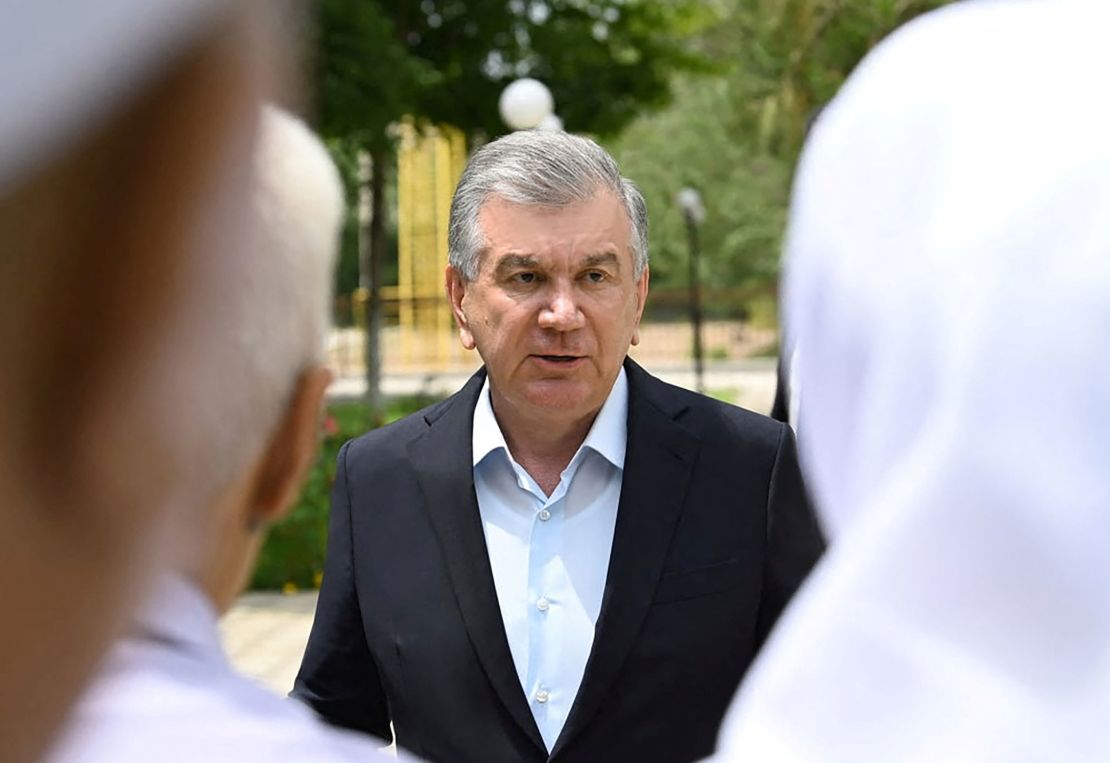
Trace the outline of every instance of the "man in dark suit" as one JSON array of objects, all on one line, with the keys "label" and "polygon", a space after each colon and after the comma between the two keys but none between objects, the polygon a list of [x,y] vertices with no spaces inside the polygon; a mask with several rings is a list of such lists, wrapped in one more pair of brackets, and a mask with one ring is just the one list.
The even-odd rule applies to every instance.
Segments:
[{"label": "man in dark suit", "polygon": [[805,501],[791,431],[786,425],[660,382],[626,357],[637,336],[648,285],[645,206],[642,196],[596,143],[561,133],[516,133],[477,150],[462,176],[452,205],[447,289],[465,347],[478,350],[486,366],[448,400],[346,444],[339,457],[325,573],[313,630],[293,693],[333,723],[389,738],[391,721],[400,746],[431,761],[685,761],[709,755],[726,707],[759,645],[824,547]]}]

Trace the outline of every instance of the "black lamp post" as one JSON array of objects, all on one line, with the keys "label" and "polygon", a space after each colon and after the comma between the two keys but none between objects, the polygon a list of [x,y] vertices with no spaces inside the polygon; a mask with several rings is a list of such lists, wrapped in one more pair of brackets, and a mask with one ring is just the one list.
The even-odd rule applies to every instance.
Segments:
[{"label": "black lamp post", "polygon": [[705,393],[704,378],[704,355],[702,341],[702,316],[699,259],[700,251],[698,234],[700,224],[704,221],[705,211],[698,191],[690,187],[684,187],[677,193],[677,201],[683,212],[686,224],[689,247],[689,274],[688,278],[691,321],[693,333],[693,352],[695,367],[695,388],[700,393]]}]

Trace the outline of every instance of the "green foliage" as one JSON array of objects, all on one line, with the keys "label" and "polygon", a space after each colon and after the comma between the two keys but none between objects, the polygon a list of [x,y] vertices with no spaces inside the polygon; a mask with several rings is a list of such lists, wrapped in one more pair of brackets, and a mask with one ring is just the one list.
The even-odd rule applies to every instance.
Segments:
[{"label": "green foliage", "polygon": [[[329,404],[325,420],[322,447],[315,466],[307,478],[300,497],[287,517],[272,528],[259,557],[251,583],[251,589],[309,588],[317,586],[322,575],[327,536],[327,524],[331,490],[334,480],[338,451],[345,442],[371,429],[371,415],[367,406],[359,401]],[[387,424],[434,403],[436,398],[418,395],[393,400],[387,407],[386,417]]]},{"label": "green foliage", "polygon": [[[328,150],[339,171],[343,183],[347,212],[341,234],[339,256],[336,265],[335,291],[337,295],[348,295],[359,286],[358,235],[358,219],[357,214],[358,194],[357,146],[354,141],[333,138],[325,140]],[[336,316],[337,320],[347,316]]]},{"label": "green foliage", "polygon": [[315,51],[315,87],[318,127],[328,137],[352,140],[368,150],[388,148],[387,126],[412,109],[420,86],[435,82],[438,74],[427,63],[411,56],[402,31],[398,29],[386,6],[392,4],[371,0],[324,0],[317,4]]},{"label": "green foliage", "polygon": [[[341,233],[339,256],[336,268],[335,293],[340,299],[347,299],[359,285],[358,218],[357,210],[359,197],[357,156],[360,149],[359,141],[354,138],[329,138],[325,140],[329,151],[338,168],[343,182],[346,204],[346,215]],[[396,173],[388,173],[385,194],[386,200],[385,209],[389,221],[385,228],[387,250],[395,253],[397,246],[396,223]],[[396,284],[398,276],[398,262],[393,256],[382,263],[382,284]],[[351,320],[349,304],[346,310],[339,310],[333,318],[342,325],[349,325]]]},{"label": "green foliage", "polygon": [[735,388],[721,388],[719,389],[710,389],[705,392],[706,395],[717,400],[733,405],[738,405],[739,390]]},{"label": "green foliage", "polygon": [[700,190],[708,214],[701,230],[703,283],[751,287],[773,285],[777,279],[781,234],[785,227],[790,185],[809,121],[831,99],[859,60],[887,33],[918,14],[946,3],[940,0],[726,0],[720,22],[699,34],[694,45],[699,54],[719,65],[716,76],[675,75],[673,100],[669,108],[637,118],[620,137],[607,143],[625,171],[644,191],[651,217],[652,284],[665,288],[686,283],[687,244],[683,218],[674,200],[677,190],[686,184]]},{"label": "green foliage", "polygon": [[666,103],[673,71],[708,67],[705,58],[687,44],[688,38],[719,19],[712,5],[690,0],[659,2],[630,2],[622,0],[322,0],[317,17],[316,68],[319,125],[326,135],[357,139],[366,148],[385,146],[389,125],[406,115],[455,126],[472,135],[498,135],[506,130],[496,110],[501,90],[520,76],[538,77],[552,89],[558,111],[571,131],[613,135],[646,107]]}]

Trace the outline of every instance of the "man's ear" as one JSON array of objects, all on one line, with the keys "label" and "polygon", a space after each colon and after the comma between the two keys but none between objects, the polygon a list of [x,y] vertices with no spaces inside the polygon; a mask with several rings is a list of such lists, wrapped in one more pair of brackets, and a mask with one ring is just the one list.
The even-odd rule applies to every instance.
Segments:
[{"label": "man's ear", "polygon": [[291,507],[316,456],[319,443],[319,423],[325,392],[332,378],[331,372],[322,366],[316,366],[304,372],[299,378],[286,410],[275,431],[261,461],[252,493],[250,523],[264,525],[282,519]]},{"label": "man's ear", "polygon": [[631,339],[631,345],[638,345],[640,341],[640,323],[646,302],[646,298],[649,289],[650,273],[650,267],[646,264],[636,285],[637,304],[636,307],[636,316]]},{"label": "man's ear", "polygon": [[473,350],[476,346],[468,321],[463,309],[463,302],[467,287],[467,281],[453,266],[448,265],[445,272],[445,287],[458,328],[461,344],[468,350]]}]

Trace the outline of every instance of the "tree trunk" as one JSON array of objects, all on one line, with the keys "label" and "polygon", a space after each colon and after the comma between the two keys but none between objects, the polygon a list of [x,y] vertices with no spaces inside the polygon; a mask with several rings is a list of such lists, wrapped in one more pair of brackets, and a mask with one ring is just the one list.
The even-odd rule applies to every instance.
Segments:
[{"label": "tree trunk", "polygon": [[384,406],[381,388],[381,366],[380,337],[383,320],[381,297],[381,265],[386,246],[384,203],[385,174],[387,166],[387,152],[379,149],[369,153],[361,151],[359,159],[360,199],[360,233],[359,237],[360,287],[366,289],[367,298],[365,302],[366,382],[365,401],[369,409],[371,422],[376,426],[382,425],[384,417]]}]

